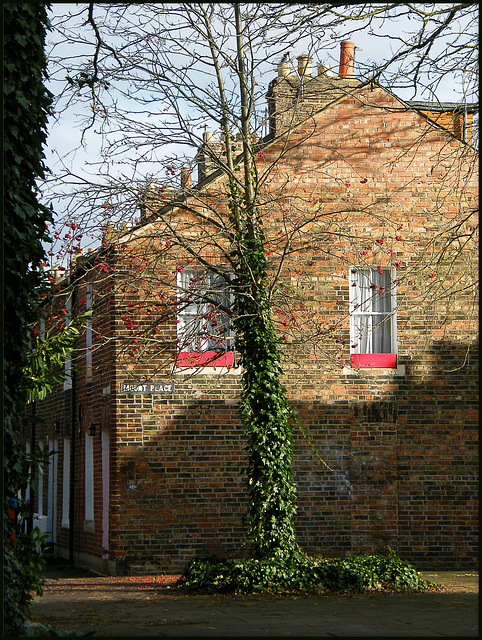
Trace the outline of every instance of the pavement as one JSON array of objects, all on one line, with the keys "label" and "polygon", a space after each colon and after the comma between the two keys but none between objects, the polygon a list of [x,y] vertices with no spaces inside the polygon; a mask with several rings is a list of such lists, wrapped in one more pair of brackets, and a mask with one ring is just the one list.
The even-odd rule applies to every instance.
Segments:
[{"label": "pavement", "polygon": [[442,585],[442,590],[423,593],[397,594],[380,592],[354,596],[330,595],[302,597],[290,596],[216,596],[184,594],[174,589],[175,576],[101,577],[82,570],[50,566],[46,572],[46,583],[43,597],[35,597],[31,610],[31,622],[52,626],[57,631],[71,631],[97,637],[310,637],[478,637],[478,571],[446,572],[421,572],[422,577]]}]

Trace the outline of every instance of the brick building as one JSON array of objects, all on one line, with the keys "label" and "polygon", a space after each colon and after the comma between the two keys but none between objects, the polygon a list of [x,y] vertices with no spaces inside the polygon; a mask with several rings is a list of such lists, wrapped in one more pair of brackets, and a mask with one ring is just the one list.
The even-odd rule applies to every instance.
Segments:
[{"label": "brick building", "polygon": [[[302,549],[328,556],[385,551],[388,545],[419,568],[473,568],[477,557],[477,405],[477,318],[471,281],[477,265],[473,213],[477,206],[476,152],[470,143],[474,106],[404,102],[379,85],[355,80],[349,44],[344,43],[338,77],[321,67],[314,77],[309,56],[300,56],[298,74],[283,60],[267,92],[270,133],[257,143],[256,161],[259,173],[269,168],[262,195],[267,234],[275,260],[289,235],[293,256],[285,257],[275,307],[284,356],[284,383],[307,434],[295,428],[294,476],[298,493],[297,532]],[[211,552],[234,557],[242,553],[246,524],[246,494],[242,473],[245,439],[237,411],[241,371],[228,325],[218,314],[215,320],[227,333],[221,339],[195,323],[199,308],[179,304],[179,293],[212,272],[230,271],[211,221],[226,214],[225,178],[212,162],[224,144],[208,132],[197,155],[198,181],[194,187],[185,171],[181,191],[164,205],[165,190],[153,187],[142,203],[141,222],[129,228],[108,229],[102,249],[80,259],[65,286],[67,318],[78,309],[93,309],[93,319],[82,336],[76,369],[65,363],[68,376],[62,387],[32,409],[42,420],[34,429],[26,427],[28,446],[38,443],[54,452],[35,496],[36,523],[50,532],[57,553],[106,574],[176,572],[195,554]],[[194,206],[211,215],[207,241]],[[181,234],[192,239],[192,253],[172,240]]]}]

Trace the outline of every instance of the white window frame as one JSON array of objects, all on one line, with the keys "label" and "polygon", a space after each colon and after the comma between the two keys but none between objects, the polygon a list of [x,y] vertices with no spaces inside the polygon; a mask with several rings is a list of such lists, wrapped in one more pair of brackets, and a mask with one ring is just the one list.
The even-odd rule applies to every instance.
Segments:
[{"label": "white window frame", "polygon": [[[350,344],[350,354],[397,354],[397,311],[396,288],[396,268],[389,266],[364,266],[350,266],[349,274]],[[376,337],[377,326],[389,322],[389,346],[378,350],[375,344],[376,338],[380,339],[380,333]],[[374,306],[385,306],[385,309],[374,309]],[[385,287],[381,294],[381,286]],[[384,296],[381,302],[379,296]]]},{"label": "white window frame", "polygon": [[[207,287],[206,293],[208,296],[213,281],[223,277],[215,272],[210,272],[203,268],[196,269],[188,268],[178,270],[177,277],[177,300],[178,304],[177,325],[177,332],[179,351],[191,353],[206,353],[217,352],[221,354],[234,351],[234,335],[229,322],[226,318],[215,318],[212,326],[209,320],[202,320],[214,307],[208,300],[196,302],[194,299],[196,295],[195,290],[198,280],[203,279]],[[193,304],[186,304],[186,292],[193,287]],[[224,342],[217,340],[216,323],[225,328],[225,333],[219,332]],[[232,303],[233,295],[226,291],[229,297],[228,304]],[[210,366],[208,361],[204,366]],[[213,289],[214,292],[221,289]]]},{"label": "white window frame", "polygon": [[[37,508],[36,512],[34,511],[33,521],[34,527],[38,527],[41,532],[51,534],[51,525],[52,523],[50,515],[48,511],[49,503],[47,494],[47,500],[44,499],[44,490],[46,487],[48,495],[49,481],[49,476],[51,472],[50,457],[48,457],[45,465],[43,461],[38,467],[37,500]],[[46,447],[43,439],[39,439],[38,446],[42,454],[46,449]],[[47,445],[50,449],[48,437],[47,439]]]}]

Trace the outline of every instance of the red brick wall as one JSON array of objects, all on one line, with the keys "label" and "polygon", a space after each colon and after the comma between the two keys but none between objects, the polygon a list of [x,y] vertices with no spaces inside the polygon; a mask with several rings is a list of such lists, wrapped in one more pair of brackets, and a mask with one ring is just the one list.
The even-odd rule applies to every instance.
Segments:
[{"label": "red brick wall", "polygon": [[[344,100],[298,126],[288,139],[273,140],[258,157],[259,170],[277,160],[266,189],[287,199],[270,208],[268,230],[273,243],[282,223],[291,224],[293,212],[319,212],[321,216],[303,229],[311,241],[285,265],[282,281],[300,296],[291,312],[278,296],[276,318],[283,341],[285,382],[292,402],[310,436],[311,443],[295,428],[296,446],[293,468],[298,490],[297,530],[302,548],[329,556],[394,549],[421,568],[471,568],[477,559],[476,510],[477,446],[476,319],[470,284],[476,255],[471,226],[458,222],[477,202],[477,180],[471,151],[439,129],[430,129],[425,119],[404,109],[380,88]],[[145,227],[132,242],[119,248],[111,296],[101,296],[104,335],[116,338],[94,353],[94,378],[91,385],[84,385],[80,366],[77,403],[83,405],[83,418],[79,422],[76,505],[83,510],[83,443],[88,422],[110,422],[111,456],[109,566],[103,570],[122,572],[178,571],[194,554],[210,552],[235,556],[243,552],[247,505],[242,472],[245,440],[236,409],[240,379],[236,373],[189,376],[171,372],[176,345],[175,317],[160,323],[148,360],[133,341],[139,327],[146,327],[161,307],[146,304],[141,308],[127,306],[154,295],[148,270],[141,274],[132,258],[154,243],[152,274],[166,274],[175,282],[176,266],[187,258],[167,250],[165,229],[159,224]],[[405,371],[351,370],[348,307],[351,264],[398,265],[398,359]],[[81,514],[76,527],[76,548],[100,559],[102,530],[100,460],[100,435],[95,436],[95,533],[84,532]],[[157,382],[174,382],[173,395],[119,395],[120,383],[150,377]],[[60,412],[61,400],[55,395],[41,408],[47,417]],[[456,229],[461,239],[444,250],[447,235]],[[176,220],[192,231],[192,220],[181,211]],[[173,289],[165,286],[157,295],[173,296]],[[453,247],[465,246],[460,258]],[[65,398],[65,425],[70,404]]]},{"label": "red brick wall", "polygon": [[[429,130],[423,118],[398,108],[396,101],[379,89],[342,102],[318,119],[318,134],[311,119],[292,133],[292,149],[274,171],[270,187],[324,204],[325,211],[342,212],[341,231],[356,229],[364,243],[332,232],[334,252],[315,245],[290,284],[309,283],[305,301],[319,310],[321,322],[333,337],[322,344],[330,359],[309,356],[290,333],[285,351],[304,363],[301,368],[285,362],[288,391],[311,436],[315,452],[298,433],[294,469],[299,498],[297,525],[300,542],[310,552],[331,555],[385,550],[388,545],[422,567],[471,566],[475,561],[475,381],[473,353],[460,371],[467,345],[474,339],[474,320],[470,316],[470,296],[458,295],[447,314],[444,300],[437,300],[428,271],[418,265],[428,236],[447,228],[447,216],[455,216],[463,189],[469,206],[476,199],[475,177],[458,172],[467,151],[439,130]],[[127,511],[137,510],[127,531],[125,511],[118,518],[118,544],[128,567],[141,567],[147,554],[147,566],[173,569],[197,552],[239,553],[243,529],[239,524],[246,507],[242,479],[233,477],[242,463],[243,438],[234,407],[225,408],[225,397],[234,397],[231,378],[213,383],[202,377],[177,386],[173,400],[118,399],[120,423],[128,424],[130,436],[119,452],[120,503],[131,485]],[[347,377],[342,370],[349,362],[348,317],[349,263],[400,263],[399,360],[406,368],[403,376],[373,371]],[[283,139],[264,150],[263,162],[270,162],[285,148]],[[436,277],[443,292],[449,285],[449,274],[442,268]],[[468,266],[467,255],[454,268],[459,272]],[[140,505],[156,505],[146,518]],[[450,162],[454,173],[442,180]],[[138,525],[143,534],[135,545]],[[158,475],[147,473],[150,463]]]}]

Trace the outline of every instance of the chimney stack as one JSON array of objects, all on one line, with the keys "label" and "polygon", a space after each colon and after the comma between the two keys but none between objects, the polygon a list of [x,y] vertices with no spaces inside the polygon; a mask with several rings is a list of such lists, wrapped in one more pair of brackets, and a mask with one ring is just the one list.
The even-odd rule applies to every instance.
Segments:
[{"label": "chimney stack", "polygon": [[342,41],[340,49],[340,55],[339,78],[346,78],[350,79],[354,77],[354,55],[355,47],[354,42],[350,41]]},{"label": "chimney stack", "polygon": [[298,63],[298,73],[300,78],[307,77],[312,77],[312,70],[311,65],[312,61],[312,57],[307,54],[303,54],[297,57]]},{"label": "chimney stack", "polygon": [[214,133],[212,131],[208,130],[206,130],[203,134],[203,141],[207,144],[211,143],[214,137]]}]

